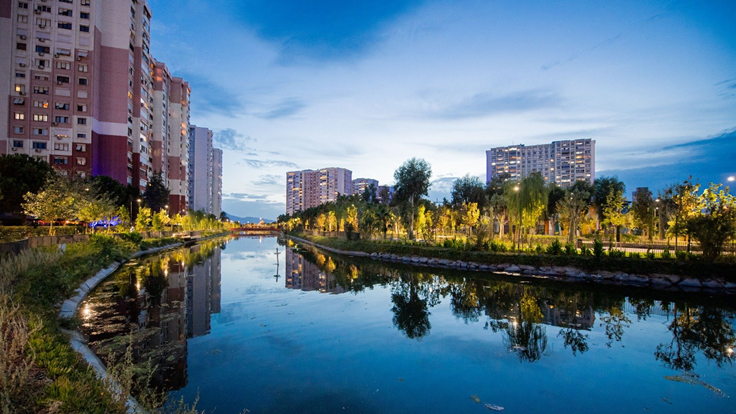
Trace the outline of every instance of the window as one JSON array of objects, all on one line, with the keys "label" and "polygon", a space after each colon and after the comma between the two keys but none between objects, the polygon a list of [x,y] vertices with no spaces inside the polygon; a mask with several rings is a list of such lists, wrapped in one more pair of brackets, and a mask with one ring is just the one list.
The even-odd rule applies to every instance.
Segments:
[{"label": "window", "polygon": [[80,3],[83,6],[89,6],[90,4],[90,0],[81,0]]},{"label": "window", "polygon": [[59,0],[60,2],[65,3],[72,4],[73,2],[73,0]]},{"label": "window", "polygon": [[28,23],[28,16],[24,15],[18,15],[17,18],[17,22],[20,23]]},{"label": "window", "polygon": [[51,12],[51,8],[49,6],[41,5],[37,7],[37,11],[38,10],[41,12]]},{"label": "window", "polygon": [[23,148],[24,144],[25,143],[21,140],[13,140],[13,147],[16,148]]},{"label": "window", "polygon": [[19,2],[18,4],[18,8],[21,9],[28,9],[28,3],[23,2]]},{"label": "window", "polygon": [[76,157],[76,164],[80,166],[82,166],[86,165],[87,161],[86,158],[82,157]]},{"label": "window", "polygon": [[43,69],[47,66],[49,66],[49,61],[44,59],[36,59],[36,65],[39,69]]},{"label": "window", "polygon": [[71,62],[57,61],[56,62],[56,67],[57,69],[61,69],[70,70],[71,68]]},{"label": "window", "polygon": [[57,102],[55,104],[55,109],[62,110],[69,110],[70,106],[69,103]]},{"label": "window", "polygon": [[85,133],[78,133],[77,136],[78,139],[85,139],[87,138],[87,134]]},{"label": "window", "polygon": [[55,123],[58,124],[68,124],[69,122],[69,117],[65,116],[55,116]]},{"label": "window", "polygon": [[78,152],[86,152],[86,144],[76,144],[75,146],[75,150]]},{"label": "window", "polygon": [[56,79],[58,84],[64,83],[68,83],[70,82],[70,78],[67,76],[57,76]]},{"label": "window", "polygon": [[43,94],[48,95],[49,89],[48,87],[34,86],[34,93],[39,94]]},{"label": "window", "polygon": [[88,65],[86,64],[78,64],[78,71],[81,72],[88,72]]},{"label": "window", "polygon": [[24,132],[24,127],[20,126],[14,126],[13,130],[14,134],[23,134]]},{"label": "window", "polygon": [[54,145],[54,149],[60,151],[68,151],[69,149],[69,144],[67,143],[55,143]]},{"label": "window", "polygon": [[81,85],[87,85],[88,83],[88,82],[87,78],[79,78],[78,80],[78,84]]},{"label": "window", "polygon": [[49,106],[49,102],[47,101],[34,100],[34,107],[39,108],[48,108]]},{"label": "window", "polygon": [[19,50],[27,50],[27,47],[26,43],[16,43],[16,49]]},{"label": "window", "polygon": [[64,157],[53,157],[53,163],[56,165],[67,165],[68,163],[68,158]]},{"label": "window", "polygon": [[15,106],[16,105],[24,105],[25,101],[25,99],[24,98],[20,98],[16,97],[13,102]]},{"label": "window", "polygon": [[37,45],[35,49],[36,52],[39,53],[50,53],[50,47]]},{"label": "window", "polygon": [[34,79],[37,80],[48,81],[49,79],[50,78],[46,75],[42,75],[36,74],[35,76],[34,74]]},{"label": "window", "polygon": [[18,93],[22,94],[25,93],[25,85],[17,84],[15,86],[15,92]]},{"label": "window", "polygon": [[80,32],[90,32],[90,27],[85,25],[80,25]]},{"label": "window", "polygon": [[47,143],[45,142],[38,142],[34,141],[32,144],[32,148],[37,149],[47,149]]},{"label": "window", "polygon": [[73,15],[73,11],[69,9],[59,8],[58,14],[61,15],[72,17]]},{"label": "window", "polygon": [[25,78],[26,76],[27,75],[23,72],[16,72],[15,75],[16,78]]},{"label": "window", "polygon": [[25,114],[21,112],[15,112],[14,115],[14,119],[17,120],[24,120],[25,118]]},{"label": "window", "polygon": [[72,23],[64,22],[58,22],[58,28],[63,29],[71,30],[72,28]]},{"label": "window", "polygon": [[88,12],[80,12],[80,18],[83,19],[89,19],[90,17],[90,13]]},{"label": "window", "polygon": [[48,115],[44,114],[34,114],[33,117],[33,121],[42,122],[48,122]]},{"label": "window", "polygon": [[87,112],[87,105],[85,104],[78,104],[77,107],[77,111],[80,112]]},{"label": "window", "polygon": [[85,118],[78,118],[77,120],[77,124],[80,125],[86,125],[87,123],[87,119]]}]

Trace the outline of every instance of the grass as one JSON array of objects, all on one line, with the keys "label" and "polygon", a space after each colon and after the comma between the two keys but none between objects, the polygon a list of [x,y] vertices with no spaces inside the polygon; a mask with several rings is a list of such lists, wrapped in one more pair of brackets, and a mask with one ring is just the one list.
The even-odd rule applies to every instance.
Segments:
[{"label": "grass", "polygon": [[[71,347],[57,317],[58,307],[62,300],[70,296],[81,283],[98,271],[114,262],[129,257],[131,253],[142,248],[156,247],[172,243],[172,239],[142,240],[138,243],[106,236],[93,236],[89,241],[68,245],[64,254],[54,248],[43,248],[27,250],[0,262],[0,360],[0,410],[1,414],[18,413],[125,413],[125,393],[111,393],[108,387]],[[123,360],[123,368],[110,367],[113,372],[122,373],[127,371]],[[191,408],[181,405],[179,412],[194,412]],[[124,391],[132,388],[124,385]]]},{"label": "grass", "polygon": [[413,255],[431,258],[454,260],[471,261],[482,264],[498,264],[509,263],[539,267],[570,266],[589,271],[599,270],[622,272],[633,274],[645,274],[664,273],[705,279],[713,277],[721,277],[730,282],[736,282],[736,258],[730,256],[721,258],[714,262],[709,262],[696,255],[678,258],[674,257],[668,259],[649,256],[635,255],[628,257],[622,252],[614,251],[609,253],[603,252],[596,254],[590,251],[585,255],[569,252],[563,248],[556,254],[543,253],[549,249],[538,252],[510,253],[442,247],[426,244],[360,240],[355,241],[296,233],[294,235],[328,247],[346,251],[358,251],[396,254],[402,256]]}]

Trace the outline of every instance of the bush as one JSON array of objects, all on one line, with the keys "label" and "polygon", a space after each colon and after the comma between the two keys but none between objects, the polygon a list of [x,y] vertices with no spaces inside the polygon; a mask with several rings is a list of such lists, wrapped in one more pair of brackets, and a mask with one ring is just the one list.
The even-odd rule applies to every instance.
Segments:
[{"label": "bush", "polygon": [[551,244],[547,247],[546,252],[548,254],[557,256],[562,254],[562,245],[559,241],[558,239],[555,239],[552,244]]},{"label": "bush", "polygon": [[688,258],[688,253],[685,251],[676,251],[675,254],[677,260],[682,261],[686,261]]},{"label": "bush", "polygon": [[542,254],[544,250],[541,244],[537,244],[535,249],[535,253],[540,254]]},{"label": "bush", "polygon": [[597,237],[594,241],[593,250],[593,254],[596,258],[600,258],[603,257],[604,253],[604,245],[602,241],[598,238]]},{"label": "bush", "polygon": [[661,255],[662,258],[665,259],[669,259],[671,258],[671,254],[670,253],[669,248],[666,247]]},{"label": "bush", "polygon": [[588,256],[592,255],[592,251],[588,248],[586,247],[588,246],[583,245],[581,249],[581,255],[584,256]]},{"label": "bush", "polygon": [[609,257],[616,258],[622,258],[626,256],[626,252],[624,251],[614,249],[610,249],[612,250],[609,250]]},{"label": "bush", "polygon": [[646,258],[651,260],[655,259],[655,253],[652,252],[648,250],[646,254]]},{"label": "bush", "polygon": [[495,242],[495,241],[491,243],[491,251],[494,252],[502,253],[507,251],[508,250],[506,244],[502,242]]},{"label": "bush", "polygon": [[567,243],[565,246],[565,251],[566,255],[571,256],[573,256],[577,254],[577,250],[575,246],[571,243]]},{"label": "bush", "polygon": [[143,239],[143,237],[140,233],[136,232],[132,232],[128,233],[124,233],[120,234],[120,238],[123,240],[128,241],[137,245],[140,244]]},{"label": "bush", "polygon": [[630,258],[639,259],[641,258],[641,254],[638,252],[629,252],[628,255]]}]

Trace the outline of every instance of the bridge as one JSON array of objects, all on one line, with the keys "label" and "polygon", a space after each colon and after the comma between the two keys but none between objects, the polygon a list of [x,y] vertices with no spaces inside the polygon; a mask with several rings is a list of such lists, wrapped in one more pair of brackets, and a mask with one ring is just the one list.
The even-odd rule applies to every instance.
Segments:
[{"label": "bridge", "polygon": [[280,229],[274,225],[246,225],[240,227],[231,229],[231,233],[237,233],[249,235],[277,235],[280,233]]}]

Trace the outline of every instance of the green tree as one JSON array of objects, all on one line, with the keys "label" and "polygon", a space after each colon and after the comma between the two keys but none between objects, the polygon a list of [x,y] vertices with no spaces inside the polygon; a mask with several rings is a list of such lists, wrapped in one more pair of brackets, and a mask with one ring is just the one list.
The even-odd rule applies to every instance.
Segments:
[{"label": "green tree", "polygon": [[369,204],[373,204],[378,202],[378,197],[377,192],[378,190],[375,184],[371,183],[361,195],[362,200],[366,203]]},{"label": "green tree", "polygon": [[347,207],[346,216],[345,231],[350,232],[358,230],[358,210],[354,205],[350,205],[352,206]]},{"label": "green tree", "polygon": [[639,188],[634,192],[633,197],[632,210],[634,225],[639,228],[646,231],[647,234],[650,241],[652,241],[654,232],[655,222],[655,203],[652,192],[645,188]]},{"label": "green tree", "polygon": [[553,226],[556,225],[559,220],[560,213],[558,210],[558,205],[561,200],[565,198],[567,194],[565,190],[564,190],[554,183],[548,183],[548,193],[549,193],[547,206],[546,211],[547,216],[552,222]]},{"label": "green tree", "polygon": [[547,188],[543,178],[540,173],[532,173],[520,182],[506,181],[504,189],[504,193],[506,204],[508,207],[510,222],[515,222],[518,230],[518,238],[517,245],[521,244],[522,227],[526,227],[529,229],[535,227],[547,206],[548,197]]},{"label": "green tree", "polygon": [[94,176],[88,179],[86,188],[90,188],[90,191],[99,196],[104,196],[110,200],[116,207],[121,206],[130,206],[131,195],[128,187],[108,176],[100,175],[98,176]]},{"label": "green tree", "polygon": [[421,197],[427,195],[430,184],[432,173],[430,165],[423,159],[412,158],[408,160],[394,172],[394,178],[396,182],[395,188],[394,201],[398,203],[408,203],[410,207],[409,217],[411,222],[409,226],[409,238],[414,239],[414,219],[416,212],[415,207]]},{"label": "green tree", "polygon": [[55,175],[52,167],[46,162],[24,154],[16,154],[12,155],[0,155],[0,193],[4,196],[0,200],[0,212],[17,213],[23,212],[24,196],[28,193],[38,193],[44,186],[49,178]]},{"label": "green tree", "polygon": [[700,243],[705,259],[712,260],[720,255],[725,244],[731,239],[736,237],[736,197],[730,194],[730,188],[721,189],[722,185],[713,183],[698,197],[700,214],[688,220],[687,224],[688,232],[694,239]]},{"label": "green tree", "polygon": [[114,203],[105,195],[90,194],[80,199],[77,205],[77,218],[82,221],[89,223],[104,219],[112,219],[118,211]]},{"label": "green tree", "polygon": [[468,174],[454,182],[452,192],[452,203],[455,208],[460,208],[466,204],[475,203],[478,209],[483,210],[486,206],[487,199],[485,192],[485,187],[478,177],[472,177]]},{"label": "green tree", "polygon": [[625,192],[625,184],[616,177],[604,177],[596,178],[593,188],[593,203],[595,206],[599,222],[603,222],[605,218],[605,214],[604,212],[608,205],[609,196],[614,193],[617,192],[623,195]]},{"label": "green tree", "polygon": [[337,220],[336,215],[334,211],[330,210],[328,213],[327,218],[327,223],[328,231],[331,232],[337,227]]},{"label": "green tree", "polygon": [[[493,193],[489,200],[489,212],[491,217],[497,224],[499,228],[499,235],[502,239],[504,236],[504,231],[506,218],[508,210],[505,198],[502,193]],[[492,231],[492,236],[494,233]]]},{"label": "green tree", "polygon": [[150,208],[153,212],[157,212],[164,208],[168,204],[170,192],[166,184],[163,179],[161,172],[155,172],[150,178],[143,196],[146,206]]},{"label": "green tree", "polygon": [[470,202],[463,205],[461,210],[462,214],[461,219],[462,224],[466,227],[469,235],[471,235],[473,227],[477,224],[480,217],[480,211],[477,203]]},{"label": "green tree", "polygon": [[699,195],[700,185],[692,182],[691,178],[682,183],[673,185],[667,188],[661,198],[663,201],[663,209],[666,209],[667,214],[670,218],[668,225],[670,226],[668,230],[669,235],[674,235],[675,239],[675,250],[678,250],[678,237],[687,235],[688,239],[687,248],[689,252],[690,248],[690,235],[687,224],[693,218],[699,215]]},{"label": "green tree", "polygon": [[[150,226],[152,219],[152,210],[147,207],[140,207],[136,220],[136,224],[135,226],[137,231],[141,232],[145,231]],[[193,228],[187,230],[195,230],[197,225],[192,225]]]},{"label": "green tree", "polygon": [[28,192],[24,197],[25,202],[22,205],[24,213],[50,223],[49,234],[53,236],[54,232],[53,224],[57,220],[65,220],[74,219],[79,209],[79,204],[82,198],[79,193],[79,189],[75,182],[65,177],[53,174],[39,192],[35,193]]},{"label": "green tree", "polygon": [[579,228],[583,218],[587,212],[588,208],[588,204],[590,197],[589,193],[575,189],[567,191],[565,197],[558,201],[556,208],[562,219],[567,223],[568,235],[568,242],[572,243],[574,242],[576,233]]},{"label": "green tree", "polygon": [[621,191],[615,189],[608,194],[605,204],[603,204],[603,224],[609,228],[615,228],[616,232],[616,242],[620,242],[620,229],[626,222],[626,218],[624,210],[625,199]]},{"label": "green tree", "polygon": [[327,219],[326,215],[324,213],[320,214],[316,217],[315,223],[317,230],[323,231],[325,228],[326,223]]}]

